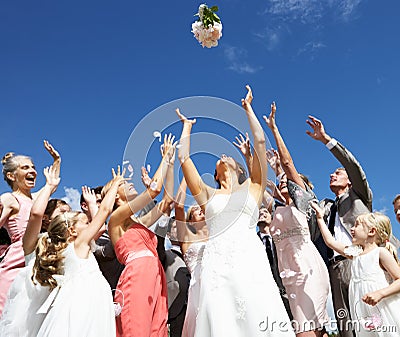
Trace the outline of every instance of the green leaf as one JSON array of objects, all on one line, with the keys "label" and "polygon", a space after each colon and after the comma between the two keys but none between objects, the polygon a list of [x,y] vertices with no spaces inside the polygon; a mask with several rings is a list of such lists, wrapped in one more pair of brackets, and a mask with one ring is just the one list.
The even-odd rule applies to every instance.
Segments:
[{"label": "green leaf", "polygon": [[217,7],[219,6],[212,6],[210,9],[212,10],[210,11],[217,12],[219,8]]}]

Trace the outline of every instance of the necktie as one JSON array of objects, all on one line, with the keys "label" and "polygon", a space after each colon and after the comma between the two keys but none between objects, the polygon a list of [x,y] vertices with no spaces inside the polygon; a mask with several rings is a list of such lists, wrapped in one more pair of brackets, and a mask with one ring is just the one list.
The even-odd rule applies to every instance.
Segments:
[{"label": "necktie", "polygon": [[[332,205],[330,211],[329,221],[328,224],[328,228],[332,235],[334,236],[334,231],[336,216],[337,212],[338,198],[336,198],[334,203]],[[329,259],[333,257],[333,250],[329,248],[328,248],[327,252],[328,256]]]},{"label": "necktie", "polygon": [[270,264],[271,265],[273,265],[273,254],[272,250],[271,239],[270,235],[265,235],[263,239],[267,254]]}]

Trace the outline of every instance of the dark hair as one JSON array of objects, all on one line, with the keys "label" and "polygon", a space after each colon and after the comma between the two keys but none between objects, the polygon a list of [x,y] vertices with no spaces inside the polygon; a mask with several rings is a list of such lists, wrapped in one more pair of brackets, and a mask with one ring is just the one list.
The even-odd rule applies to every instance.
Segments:
[{"label": "dark hair", "polygon": [[[97,194],[101,195],[102,193],[101,194],[103,187],[104,186],[98,186],[90,189],[93,191],[97,196]],[[84,203],[85,201],[82,193],[81,192],[80,199],[80,204]]]},{"label": "dark hair", "polygon": [[[235,162],[238,167],[239,171],[238,180],[239,184],[243,184],[246,181],[247,177],[247,172],[244,166],[234,159]],[[221,188],[221,185],[219,181],[216,177],[217,177],[217,170],[215,170],[214,174],[214,178],[217,184],[217,188]]]},{"label": "dark hair", "polygon": [[57,208],[64,205],[69,205],[65,200],[59,199],[50,199],[47,204],[46,208],[44,212],[44,215],[42,219],[42,225],[41,232],[46,232],[51,220],[51,218],[56,208]]}]

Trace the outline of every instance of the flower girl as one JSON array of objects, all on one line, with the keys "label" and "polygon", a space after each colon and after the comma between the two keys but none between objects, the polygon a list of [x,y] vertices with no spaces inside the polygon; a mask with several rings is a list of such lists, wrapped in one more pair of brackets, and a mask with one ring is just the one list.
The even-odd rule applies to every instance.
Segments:
[{"label": "flower girl", "polygon": [[50,287],[52,291],[46,301],[38,312],[48,312],[38,333],[40,337],[49,336],[69,337],[82,336],[92,337],[105,336],[115,336],[116,332],[113,301],[110,287],[103,276],[91,251],[91,243],[112,210],[118,187],[124,183],[124,179],[118,169],[118,173],[112,181],[111,187],[104,198],[96,215],[90,224],[86,215],[79,212],[69,212],[59,215],[53,219],[48,228],[48,235],[43,236],[39,241],[36,251],[36,259],[34,267],[34,277],[41,285]]},{"label": "flower girl", "polygon": [[[323,210],[314,202],[313,207],[316,211],[318,223],[327,246],[348,258],[352,259],[352,275],[349,287],[349,299],[351,311],[351,316],[355,325],[353,328],[358,336],[387,336],[394,332],[398,336],[400,327],[400,313],[398,309],[400,305],[400,267],[398,263],[396,251],[389,242],[391,234],[391,227],[390,218],[378,212],[360,215],[351,229],[352,241],[353,245],[348,247],[334,239],[323,219]],[[386,272],[393,278],[391,284],[387,281]]]}]

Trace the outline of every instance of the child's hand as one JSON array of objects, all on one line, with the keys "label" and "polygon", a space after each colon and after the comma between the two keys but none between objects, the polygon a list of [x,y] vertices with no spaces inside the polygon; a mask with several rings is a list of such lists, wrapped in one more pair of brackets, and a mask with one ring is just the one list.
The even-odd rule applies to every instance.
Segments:
[{"label": "child's hand", "polygon": [[316,201],[312,200],[310,203],[312,207],[315,211],[317,219],[323,219],[324,214],[324,210],[320,207]]},{"label": "child's hand", "polygon": [[383,298],[383,296],[380,290],[379,290],[365,294],[362,298],[363,301],[368,304],[374,306]]}]

